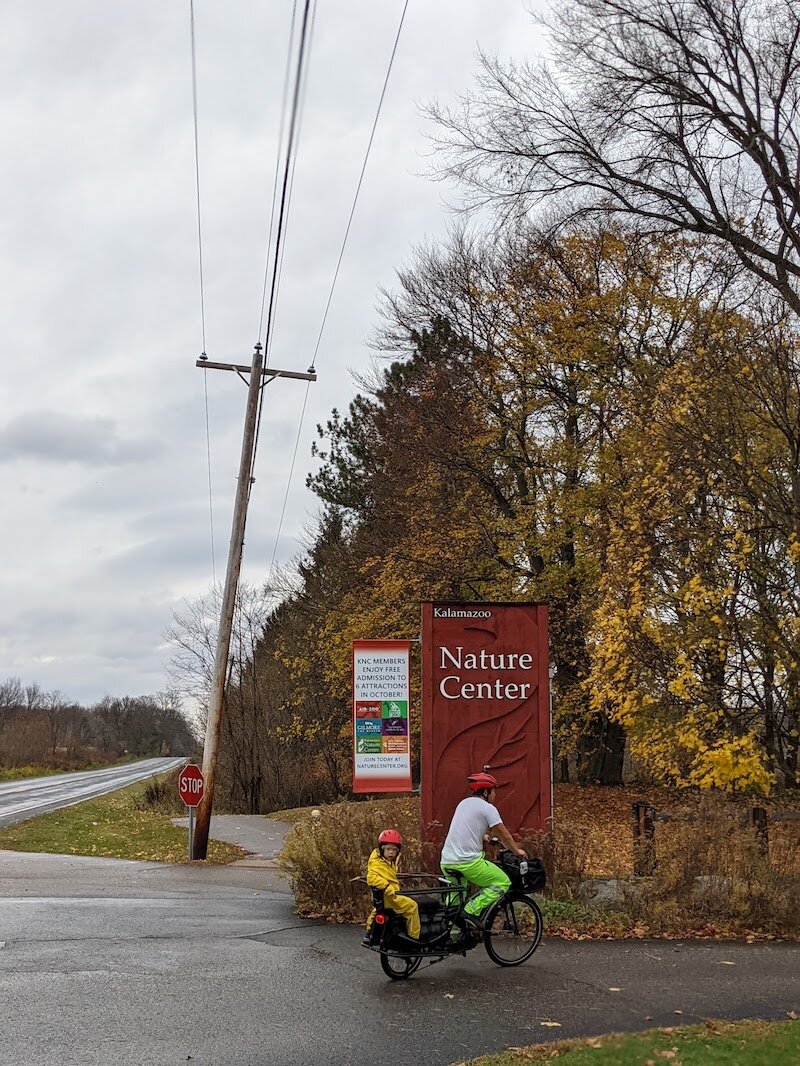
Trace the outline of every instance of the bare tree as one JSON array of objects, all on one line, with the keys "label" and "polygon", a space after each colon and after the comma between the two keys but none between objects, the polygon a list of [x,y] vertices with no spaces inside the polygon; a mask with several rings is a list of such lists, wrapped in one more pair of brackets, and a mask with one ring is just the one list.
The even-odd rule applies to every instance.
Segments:
[{"label": "bare tree", "polygon": [[[210,689],[214,662],[221,603],[221,586],[193,601],[184,600],[180,608],[173,611],[173,621],[163,634],[165,641],[175,649],[167,669],[176,693],[196,702],[204,716]],[[230,653],[228,663],[227,684],[238,683],[244,664],[251,661],[265,620],[269,612],[271,596],[266,588],[241,583],[237,593]]]},{"label": "bare tree", "polygon": [[20,679],[16,677],[9,677],[0,684],[0,712],[16,710],[24,705],[23,688]]},{"label": "bare tree", "polygon": [[800,0],[559,0],[550,24],[555,54],[550,65],[509,64],[484,56],[478,91],[452,110],[433,104],[428,111],[444,130],[438,144],[444,151],[444,175],[457,178],[468,190],[468,206],[491,204],[505,217],[558,201],[572,215],[601,211],[635,218],[654,230],[705,234],[724,242],[752,274],[771,285],[794,312],[800,312]]}]

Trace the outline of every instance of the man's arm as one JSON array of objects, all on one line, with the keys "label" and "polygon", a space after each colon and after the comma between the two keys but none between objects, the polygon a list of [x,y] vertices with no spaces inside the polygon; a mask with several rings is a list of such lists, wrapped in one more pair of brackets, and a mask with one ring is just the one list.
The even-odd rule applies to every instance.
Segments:
[{"label": "man's arm", "polygon": [[488,835],[497,837],[505,846],[520,858],[527,859],[527,853],[517,845],[513,837],[502,822],[489,828]]}]

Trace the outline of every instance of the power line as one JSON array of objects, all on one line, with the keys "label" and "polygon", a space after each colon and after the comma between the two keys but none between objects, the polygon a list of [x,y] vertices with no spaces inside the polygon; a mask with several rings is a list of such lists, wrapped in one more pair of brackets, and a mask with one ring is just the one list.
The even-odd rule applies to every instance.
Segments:
[{"label": "power line", "polygon": [[[299,127],[301,89],[304,83],[304,66],[313,31],[316,0],[305,0],[299,39],[294,87],[293,91],[279,208],[266,323],[264,366],[269,364],[280,269],[283,253],[285,231],[295,158],[295,148]],[[254,469],[259,441],[264,402],[264,387],[259,394],[250,484],[252,490]]]},{"label": "power line", "polygon": [[298,52],[296,74],[290,114],[290,121],[278,217],[278,221],[272,269],[265,341],[268,349],[275,306],[276,289],[279,271],[278,269],[284,229],[286,221],[288,188],[298,120],[300,93],[305,55],[311,0],[305,0]]},{"label": "power line", "polygon": [[[311,366],[315,366],[328,315],[354,216],[375,134],[399,42],[408,6],[409,0],[405,0],[394,41],[373,122],[355,193],[326,304],[312,359]],[[268,577],[273,571],[294,471],[307,403],[309,386],[307,383],[299,421],[291,463]]]},{"label": "power line", "polygon": [[[202,357],[206,358],[206,334],[205,321],[201,210],[197,90],[195,25],[193,0],[190,0],[190,24],[193,114],[195,169],[199,271],[202,351]],[[204,397],[209,503],[212,574],[212,583],[216,587],[215,548],[212,481],[211,453],[207,379],[207,372],[204,372]]]},{"label": "power line", "polygon": [[292,44],[295,32],[297,5],[297,0],[294,0],[292,10],[281,101],[278,137],[273,184],[271,209],[270,213],[261,304],[257,336],[258,341],[261,342],[269,274],[270,252],[272,245],[272,238],[277,198],[277,191],[281,151],[283,140],[292,52]]},{"label": "power line", "polygon": [[373,141],[398,45],[409,1],[405,0],[381,92],[364,158],[338,259],[335,270],[312,360],[312,365],[316,365],[316,360],[326,323],[352,223]]},{"label": "power line", "polygon": [[216,588],[215,547],[212,478],[209,413],[207,381],[207,371],[204,371],[203,376],[204,385],[205,417],[207,452],[208,483],[211,542],[212,582],[212,587]]},{"label": "power line", "polygon": [[267,578],[268,582],[274,569],[283,523],[287,507],[288,499],[301,437],[301,433],[309,394],[310,382],[307,382],[295,440],[292,458],[281,510],[278,528]]},{"label": "power line", "polygon": [[196,187],[197,222],[199,258],[199,274],[202,342],[202,351],[205,355],[206,349],[203,263],[202,248],[201,207],[199,165],[198,110],[197,101],[196,54],[194,7],[193,0],[190,0],[190,26],[191,48],[192,88]]}]

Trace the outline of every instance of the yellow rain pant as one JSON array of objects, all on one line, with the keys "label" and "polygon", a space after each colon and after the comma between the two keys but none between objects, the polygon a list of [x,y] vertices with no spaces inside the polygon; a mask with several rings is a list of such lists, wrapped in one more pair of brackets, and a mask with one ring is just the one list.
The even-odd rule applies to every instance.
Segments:
[{"label": "yellow rain pant", "polygon": [[[418,905],[415,900],[405,896],[395,894],[388,888],[384,894],[384,907],[405,918],[409,937],[419,940],[421,929]],[[374,908],[368,917],[366,925],[367,932],[371,928],[375,913]]]}]

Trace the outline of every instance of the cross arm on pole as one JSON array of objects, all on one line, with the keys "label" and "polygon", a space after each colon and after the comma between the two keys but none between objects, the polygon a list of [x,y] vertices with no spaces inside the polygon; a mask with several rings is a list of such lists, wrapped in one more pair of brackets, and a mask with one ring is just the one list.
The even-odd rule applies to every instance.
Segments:
[{"label": "cross arm on pole", "polygon": [[[301,372],[288,371],[264,367],[260,372],[262,377],[278,377],[312,381],[317,381],[316,371],[311,370],[305,373]],[[203,368],[217,369],[250,374],[252,366],[210,361],[206,359],[197,359],[195,366]]]}]

